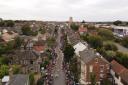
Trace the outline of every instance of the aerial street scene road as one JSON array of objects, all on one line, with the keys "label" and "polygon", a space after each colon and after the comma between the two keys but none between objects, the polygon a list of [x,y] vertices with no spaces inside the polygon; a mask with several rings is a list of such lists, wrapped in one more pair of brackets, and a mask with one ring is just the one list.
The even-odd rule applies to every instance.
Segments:
[{"label": "aerial street scene road", "polygon": [[0,0],[0,85],[128,85],[128,15],[128,0]]}]

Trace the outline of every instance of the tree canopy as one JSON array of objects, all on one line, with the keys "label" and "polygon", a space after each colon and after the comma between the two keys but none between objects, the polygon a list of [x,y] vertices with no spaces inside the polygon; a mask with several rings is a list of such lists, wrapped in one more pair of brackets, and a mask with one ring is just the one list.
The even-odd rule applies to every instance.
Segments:
[{"label": "tree canopy", "polygon": [[72,30],[73,29],[75,31],[77,31],[79,29],[79,25],[77,25],[74,23],[73,22],[70,26]]},{"label": "tree canopy", "polygon": [[103,43],[103,42],[101,37],[97,35],[98,36],[91,35],[87,37],[87,41],[91,46],[95,48],[102,47]]},{"label": "tree canopy", "polygon": [[75,51],[72,45],[68,44],[65,46],[64,52],[63,50],[64,54],[65,61],[70,62],[74,55],[74,51]]},{"label": "tree canopy", "polygon": [[98,31],[98,35],[99,35],[105,40],[113,40],[114,38],[114,36],[111,30],[105,29],[99,29]]},{"label": "tree canopy", "polygon": [[107,50],[117,51],[118,49],[116,45],[112,42],[105,42],[104,45],[104,49]]},{"label": "tree canopy", "polygon": [[2,78],[6,75],[8,75],[9,71],[9,67],[6,65],[1,65],[0,70],[0,78]]},{"label": "tree canopy", "polygon": [[124,47],[128,48],[128,36],[127,36],[123,38],[121,42],[123,46],[126,46]]},{"label": "tree canopy", "polygon": [[122,24],[122,21],[118,20],[112,23],[115,25],[117,25],[117,26]]}]

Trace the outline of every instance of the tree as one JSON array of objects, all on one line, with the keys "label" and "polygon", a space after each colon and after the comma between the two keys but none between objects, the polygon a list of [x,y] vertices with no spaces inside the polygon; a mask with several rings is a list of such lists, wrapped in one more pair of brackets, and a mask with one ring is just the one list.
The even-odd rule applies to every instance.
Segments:
[{"label": "tree", "polygon": [[13,27],[15,25],[14,21],[10,20],[5,20],[6,26],[9,27]]},{"label": "tree", "polygon": [[0,44],[0,55],[4,54],[6,51],[6,46],[4,44]]},{"label": "tree", "polygon": [[46,29],[42,28],[44,29],[40,28],[40,30],[39,30],[41,34],[45,34],[46,33]]},{"label": "tree", "polygon": [[27,25],[25,25],[21,28],[23,35],[27,35],[27,36],[31,35],[31,31],[32,33],[31,28],[30,26],[26,24]]},{"label": "tree", "polygon": [[96,27],[94,26],[88,26],[87,29],[90,30],[96,30]]},{"label": "tree", "polygon": [[114,22],[113,23],[113,24],[118,26],[122,24],[122,21],[118,20]]},{"label": "tree", "polygon": [[30,73],[29,76],[30,85],[35,85],[34,82],[35,84],[34,73]]},{"label": "tree", "polygon": [[18,74],[20,71],[20,67],[18,65],[14,65],[12,66],[13,72],[13,74]]},{"label": "tree", "polygon": [[6,54],[8,52],[12,52],[12,51],[14,48],[14,41],[9,41],[6,46],[5,48]]},{"label": "tree", "polygon": [[81,23],[85,23],[84,19]]},{"label": "tree", "polygon": [[124,47],[128,48],[128,36],[125,36],[122,40],[121,42],[123,46],[126,46]]},{"label": "tree", "polygon": [[106,51],[105,53],[107,54],[104,56],[108,61],[112,61],[116,56],[116,52],[112,51]]},{"label": "tree", "polygon": [[119,62],[121,64],[127,68],[128,68],[128,61],[127,63],[128,58],[128,54],[123,54],[125,53],[119,52],[117,50],[115,60]]},{"label": "tree", "polygon": [[6,75],[8,75],[9,71],[9,67],[6,65],[1,65],[0,70],[0,78],[2,78]]},{"label": "tree", "polygon": [[72,30],[73,29],[75,31],[77,31],[79,29],[79,25],[77,25],[74,23],[73,22],[70,26]]},{"label": "tree", "polygon": [[116,45],[114,43],[110,42],[106,42],[104,45],[104,49],[107,50],[117,51],[118,49]]},{"label": "tree", "polygon": [[20,37],[16,37],[15,40],[14,48],[15,46],[15,48],[19,48],[20,47],[22,43],[22,39]]},{"label": "tree", "polygon": [[80,69],[78,69],[78,62],[77,57],[73,57],[71,60],[70,64],[69,62],[69,67],[72,74],[73,74],[74,78],[75,81],[78,82],[80,77]]},{"label": "tree", "polygon": [[101,47],[102,47],[103,43],[102,38],[99,36],[98,36],[91,35],[87,37],[87,41],[90,45],[96,49],[96,48]]},{"label": "tree", "polygon": [[0,65],[5,65],[6,63],[6,66],[9,62],[9,58],[5,57],[6,56],[1,56],[0,59]]},{"label": "tree", "polygon": [[91,73],[90,76],[91,85],[96,85],[96,75],[93,73]]},{"label": "tree", "polygon": [[53,47],[55,44],[55,38],[51,37],[46,40],[47,44],[49,47]]},{"label": "tree", "polygon": [[114,36],[111,30],[105,29],[99,29],[98,34],[99,35],[105,40],[113,40],[114,38]]},{"label": "tree", "polygon": [[4,20],[0,21],[0,27],[4,27],[5,26],[5,22],[3,21]]},{"label": "tree", "polygon": [[67,44],[64,49],[63,54],[64,52],[64,57],[65,61],[70,62],[74,55],[74,51],[75,51],[72,45],[68,44]]}]

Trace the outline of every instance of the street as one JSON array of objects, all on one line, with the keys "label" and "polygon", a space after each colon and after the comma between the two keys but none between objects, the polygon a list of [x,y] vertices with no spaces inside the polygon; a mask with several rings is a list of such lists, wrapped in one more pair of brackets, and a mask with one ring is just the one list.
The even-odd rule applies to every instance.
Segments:
[{"label": "street", "polygon": [[57,40],[57,45],[55,49],[55,51],[57,54],[57,56],[55,66],[53,70],[54,77],[53,78],[53,85],[66,85],[65,82],[65,74],[63,70],[63,56],[64,58],[63,53],[61,50],[61,40],[60,42],[61,38],[61,29],[58,29],[58,36],[56,40]]}]

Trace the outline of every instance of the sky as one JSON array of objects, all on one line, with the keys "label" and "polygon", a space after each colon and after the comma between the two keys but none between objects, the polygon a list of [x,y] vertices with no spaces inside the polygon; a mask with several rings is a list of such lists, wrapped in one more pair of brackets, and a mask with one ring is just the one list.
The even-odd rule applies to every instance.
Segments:
[{"label": "sky", "polygon": [[128,0],[0,0],[0,17],[4,19],[24,20],[35,20],[52,21],[64,21],[68,20],[71,15],[75,21],[83,21],[81,20],[90,21],[113,21],[117,20],[128,21]]}]

